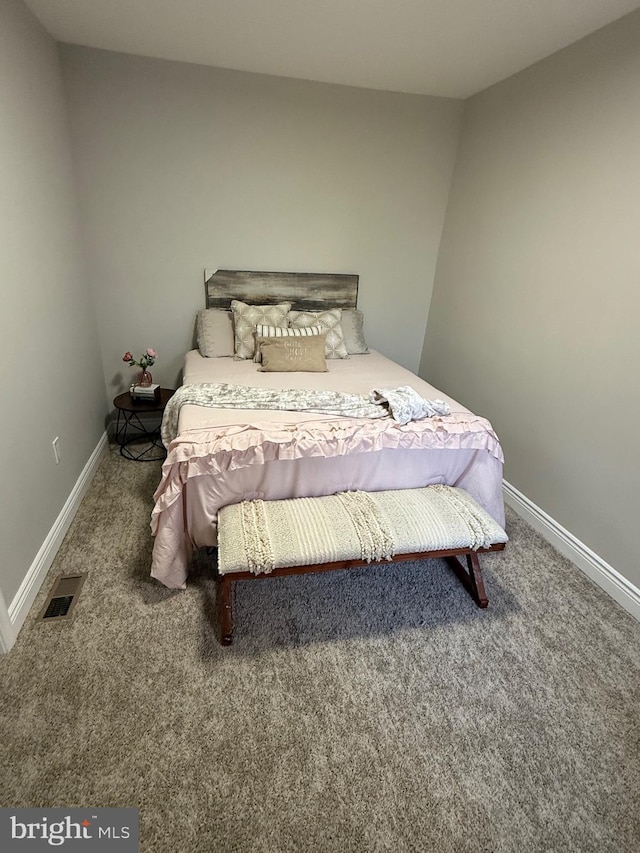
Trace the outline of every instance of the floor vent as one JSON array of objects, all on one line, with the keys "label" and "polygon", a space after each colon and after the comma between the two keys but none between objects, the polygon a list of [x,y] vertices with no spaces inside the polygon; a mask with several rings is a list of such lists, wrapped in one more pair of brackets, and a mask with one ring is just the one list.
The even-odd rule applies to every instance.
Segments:
[{"label": "floor vent", "polygon": [[81,588],[87,574],[74,574],[72,575],[60,575],[56,580],[42,610],[40,618],[45,621],[57,621],[70,618],[77,602]]}]

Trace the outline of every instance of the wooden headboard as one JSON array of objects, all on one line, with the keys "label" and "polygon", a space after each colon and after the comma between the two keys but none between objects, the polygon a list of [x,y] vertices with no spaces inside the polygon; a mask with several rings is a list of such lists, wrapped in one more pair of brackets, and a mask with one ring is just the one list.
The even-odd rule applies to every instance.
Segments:
[{"label": "wooden headboard", "polygon": [[229,309],[231,300],[235,299],[251,304],[273,304],[290,301],[294,310],[322,310],[335,307],[344,308],[355,308],[357,303],[359,275],[221,270],[214,271],[205,269],[205,281],[206,307]]}]

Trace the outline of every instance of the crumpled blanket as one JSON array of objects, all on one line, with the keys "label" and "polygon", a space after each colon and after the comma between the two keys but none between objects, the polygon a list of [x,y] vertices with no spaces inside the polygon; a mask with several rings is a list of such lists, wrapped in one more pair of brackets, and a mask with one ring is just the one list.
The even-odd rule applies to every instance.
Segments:
[{"label": "crumpled blanket", "polygon": [[214,408],[262,409],[290,411],[316,412],[320,414],[333,414],[345,417],[379,418],[392,417],[401,424],[426,417],[449,414],[449,406],[441,400],[428,401],[422,398],[409,386],[401,386],[395,389],[374,389],[369,395],[323,390],[286,389],[282,390],[242,386],[223,383],[202,383],[180,386],[165,407],[161,429],[162,441],[167,448],[177,435],[180,409],[184,405],[196,405]]},{"label": "crumpled blanket", "polygon": [[404,424],[427,417],[432,417],[438,415],[446,415],[450,413],[448,405],[440,400],[427,400],[419,395],[411,386],[405,385],[392,389],[374,389],[370,395],[370,399],[377,404],[386,405],[392,418],[400,424]]}]

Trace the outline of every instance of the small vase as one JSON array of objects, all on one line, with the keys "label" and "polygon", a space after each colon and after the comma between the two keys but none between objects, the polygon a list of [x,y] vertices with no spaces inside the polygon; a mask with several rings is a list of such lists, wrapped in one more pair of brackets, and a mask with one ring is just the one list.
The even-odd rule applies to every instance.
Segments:
[{"label": "small vase", "polygon": [[143,387],[149,387],[153,381],[151,373],[146,369],[142,369],[136,376],[135,385]]}]

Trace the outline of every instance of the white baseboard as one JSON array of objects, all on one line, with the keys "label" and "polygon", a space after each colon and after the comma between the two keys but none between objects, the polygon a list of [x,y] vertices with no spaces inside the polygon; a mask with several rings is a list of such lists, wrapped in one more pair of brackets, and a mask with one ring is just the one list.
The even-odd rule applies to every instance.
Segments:
[{"label": "white baseboard", "polygon": [[108,447],[108,439],[105,431],[83,469],[60,513],[37,554],[13,600],[7,608],[0,598],[0,651],[6,652],[10,650],[28,614],[32,604],[63,541],[65,535],[74,517],[100,463]]},{"label": "white baseboard", "polygon": [[605,561],[508,482],[503,480],[503,490],[506,503],[559,551],[573,563],[635,618],[640,622],[640,590]]},{"label": "white baseboard", "polygon": [[1,592],[0,593],[0,653],[6,653],[10,650],[14,643],[16,638],[16,633],[11,622],[5,602]]},{"label": "white baseboard", "polygon": [[[503,486],[505,501],[510,506],[561,553],[572,562],[640,622],[640,590],[512,485],[505,480]],[[84,468],[63,508],[41,547],[15,597],[7,609],[0,592],[0,653],[6,653],[11,649],[58,550],[108,446],[108,434],[104,433]]]}]

